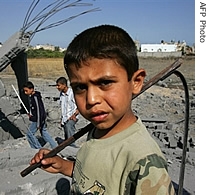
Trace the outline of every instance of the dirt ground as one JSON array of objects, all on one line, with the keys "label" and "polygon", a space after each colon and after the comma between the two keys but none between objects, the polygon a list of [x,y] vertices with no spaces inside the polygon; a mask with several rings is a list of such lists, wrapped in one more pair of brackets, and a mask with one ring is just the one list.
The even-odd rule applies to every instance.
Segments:
[{"label": "dirt ground", "polygon": [[[148,80],[158,73],[166,67],[170,66],[176,59],[170,58],[158,59],[150,58],[141,58],[140,61],[140,67],[144,68],[146,70],[147,74],[146,80]],[[195,58],[193,57],[182,57],[184,58],[180,58],[180,59],[182,63],[180,67],[177,70],[182,73],[186,80],[189,88],[193,87],[194,89],[195,83]],[[173,74],[170,77],[166,78],[166,81],[170,81],[171,85],[174,86],[180,85],[180,83],[181,83],[179,78]]]},{"label": "dirt ground", "polygon": [[[44,78],[49,79],[56,78],[62,75],[66,75],[65,71],[63,67],[63,59],[61,58],[48,58],[46,59],[29,59],[27,60],[28,66],[28,74],[29,78],[31,77],[40,78]],[[165,68],[173,63],[173,62],[178,59],[172,58],[140,58],[139,60],[140,68],[144,68],[146,71],[147,75],[146,79],[148,80]],[[195,57],[183,57],[181,58],[182,64],[178,69],[184,76],[188,83],[189,87],[194,86],[195,86]],[[0,76],[1,75],[7,74],[14,75],[14,73],[10,66],[9,66],[4,70],[0,72]],[[173,81],[177,81],[178,80],[175,76]],[[172,79],[173,77],[175,75],[172,75]]]}]

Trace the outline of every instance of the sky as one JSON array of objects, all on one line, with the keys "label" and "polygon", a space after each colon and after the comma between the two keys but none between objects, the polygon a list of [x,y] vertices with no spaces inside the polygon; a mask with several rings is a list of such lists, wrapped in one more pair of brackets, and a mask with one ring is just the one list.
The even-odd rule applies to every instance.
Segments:
[{"label": "sky", "polygon": [[[79,33],[88,28],[103,24],[111,24],[116,25],[126,30],[134,40],[138,40],[141,44],[150,43],[160,43],[162,39],[167,42],[174,41],[186,41],[187,45],[192,46],[195,42],[195,0],[86,0],[80,2],[90,4],[92,5],[69,7],[68,9],[64,9],[58,12],[48,19],[41,27],[45,27],[49,24],[62,20],[88,10],[96,8],[101,10],[84,14],[56,27],[37,32],[35,34],[30,43],[30,45],[43,44],[51,44],[57,46],[66,48],[73,38]],[[28,10],[33,1],[27,0],[0,0],[0,27],[0,42],[4,43],[12,35],[23,27],[24,22]],[[40,0],[35,8],[31,13],[28,22],[32,20],[43,8],[55,1],[51,0]],[[40,20],[33,25],[25,30],[27,31],[34,30],[40,22]]]}]

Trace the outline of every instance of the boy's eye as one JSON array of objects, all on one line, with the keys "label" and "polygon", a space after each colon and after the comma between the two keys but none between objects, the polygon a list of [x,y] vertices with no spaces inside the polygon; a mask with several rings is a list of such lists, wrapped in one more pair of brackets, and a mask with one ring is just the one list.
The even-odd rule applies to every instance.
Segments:
[{"label": "boy's eye", "polygon": [[87,86],[83,84],[75,84],[77,85],[72,85],[72,88],[75,93],[80,93],[88,88],[87,87]]},{"label": "boy's eye", "polygon": [[[94,86],[102,89],[100,90],[106,90],[116,81],[106,79],[102,79],[98,81],[93,83],[93,85],[96,85]],[[86,84],[78,83],[72,83],[71,87],[72,87],[73,92],[79,94],[77,93],[81,93],[85,91],[86,90],[88,90],[88,86]]]},{"label": "boy's eye", "polygon": [[102,86],[106,86],[112,83],[114,81],[108,80],[102,80],[104,81],[100,81],[100,85]]}]

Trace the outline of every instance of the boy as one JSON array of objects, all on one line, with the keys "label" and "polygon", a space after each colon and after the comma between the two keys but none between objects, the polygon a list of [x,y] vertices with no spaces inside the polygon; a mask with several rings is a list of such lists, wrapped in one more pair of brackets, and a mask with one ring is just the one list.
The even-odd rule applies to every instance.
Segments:
[{"label": "boy", "polygon": [[[76,131],[76,127],[75,126],[78,120],[78,118],[77,118],[79,113],[76,105],[73,93],[72,88],[67,86],[67,80],[65,77],[61,77],[57,79],[56,83],[56,87],[60,93],[60,97],[61,115],[61,125],[64,129],[64,132],[65,140],[74,135]],[[70,145],[76,147],[75,143],[74,143]]]},{"label": "boy", "polygon": [[103,25],[91,28],[84,31],[74,38],[68,47],[64,59],[65,68],[70,80],[78,110],[80,114],[90,121],[95,127],[88,133],[88,141],[84,143],[77,153],[76,162],[68,161],[63,159],[58,156],[51,158],[42,159],[44,154],[48,153],[48,150],[41,149],[34,157],[31,161],[31,165],[41,160],[42,165],[42,169],[52,173],[60,173],[72,177],[72,183],[71,190],[72,194],[92,194],[123,195],[127,194],[131,195],[138,194],[146,195],[157,194],[174,194],[174,189],[167,171],[167,163],[159,147],[149,134],[139,118],[132,111],[131,105],[133,96],[139,93],[142,87],[146,73],[143,69],[139,69],[138,59],[135,44],[129,35],[122,29],[118,27],[110,25]]},{"label": "boy", "polygon": [[38,130],[40,131],[41,135],[45,141],[45,142],[49,142],[52,149],[56,147],[57,146],[56,142],[52,139],[47,130],[45,121],[46,117],[46,114],[44,106],[40,92],[34,90],[34,86],[32,82],[29,81],[25,83],[23,87],[24,93],[29,96],[30,108],[29,121],[30,119],[31,123],[28,130],[26,135],[29,143],[32,149],[33,148],[38,149],[42,148],[41,144],[40,143],[36,137],[35,134]]}]

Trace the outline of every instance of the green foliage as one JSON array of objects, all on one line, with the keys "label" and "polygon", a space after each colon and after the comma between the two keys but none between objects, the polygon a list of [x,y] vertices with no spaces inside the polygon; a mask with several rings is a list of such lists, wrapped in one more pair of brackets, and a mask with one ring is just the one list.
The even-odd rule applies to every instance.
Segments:
[{"label": "green foliage", "polygon": [[30,58],[62,58],[64,57],[65,51],[64,52],[60,52],[58,47],[57,49],[56,47],[55,51],[47,50],[46,50],[42,48],[38,49],[28,49],[27,52],[27,57]]}]

